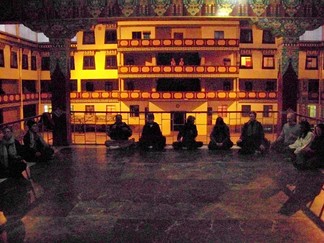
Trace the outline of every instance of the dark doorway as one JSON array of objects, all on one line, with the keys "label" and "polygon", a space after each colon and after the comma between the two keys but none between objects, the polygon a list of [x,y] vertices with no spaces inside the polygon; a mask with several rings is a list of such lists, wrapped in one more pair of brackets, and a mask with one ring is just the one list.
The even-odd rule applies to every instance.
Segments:
[{"label": "dark doorway", "polygon": [[182,112],[184,111],[180,112],[171,112],[171,131],[178,131],[182,128],[185,123],[186,119],[186,112]]},{"label": "dark doorway", "polygon": [[25,105],[23,108],[23,112],[24,118],[32,117],[36,116],[36,105],[34,104],[32,105]]}]

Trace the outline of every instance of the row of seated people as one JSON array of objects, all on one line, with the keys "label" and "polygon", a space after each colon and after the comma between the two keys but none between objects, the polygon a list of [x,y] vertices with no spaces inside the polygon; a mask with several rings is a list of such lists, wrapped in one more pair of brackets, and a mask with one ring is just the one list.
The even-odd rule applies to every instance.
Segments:
[{"label": "row of seated people", "polygon": [[39,134],[38,129],[38,124],[33,120],[28,120],[27,122],[28,130],[23,138],[23,144],[21,143],[15,138],[12,127],[6,126],[1,129],[2,133],[2,137],[0,141],[0,178],[10,177],[13,178],[22,178],[22,172],[27,168],[27,162],[45,162],[51,159],[54,153],[54,151],[52,147],[44,141],[43,137]]},{"label": "row of seated people", "polygon": [[[287,113],[287,123],[284,125],[280,135],[272,144],[265,137],[262,124],[256,120],[256,112],[251,111],[249,114],[250,118],[248,122],[243,125],[241,135],[236,145],[240,147],[239,154],[263,154],[269,150],[287,154],[288,158],[293,161],[294,165],[298,168],[307,168],[323,166],[319,158],[324,155],[323,151],[319,148],[324,145],[324,135],[323,124],[318,124],[312,133],[311,126],[307,121],[301,121],[299,125],[295,122],[295,113]],[[116,115],[116,122],[109,127],[107,133],[111,140],[106,140],[106,147],[125,148],[138,146],[141,150],[163,150],[166,144],[166,138],[163,136],[159,126],[154,120],[154,114],[149,112],[138,143],[133,139],[127,139],[132,136],[132,129],[123,121],[121,115]],[[191,150],[204,146],[202,142],[196,140],[198,133],[195,123],[195,117],[189,115],[185,124],[178,134],[177,139],[172,145],[175,150],[179,150],[185,148]],[[210,135],[210,141],[207,147],[211,150],[230,150],[234,144],[231,140],[229,127],[224,121],[222,117],[217,117],[215,125]]]}]

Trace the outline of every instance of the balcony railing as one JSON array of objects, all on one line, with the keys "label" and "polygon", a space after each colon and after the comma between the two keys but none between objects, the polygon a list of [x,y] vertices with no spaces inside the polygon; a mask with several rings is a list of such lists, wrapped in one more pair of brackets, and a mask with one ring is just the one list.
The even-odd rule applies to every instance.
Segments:
[{"label": "balcony railing", "polygon": [[[17,94],[10,94],[0,95],[0,104],[7,104],[19,102],[22,100],[27,101],[37,101],[39,98],[39,94],[37,93],[29,93],[27,94],[21,94],[23,95]],[[43,98],[43,94],[41,97]]]},{"label": "balcony railing", "polygon": [[192,47],[199,48],[199,47],[204,48],[224,48],[224,47],[228,48],[230,47],[235,48],[239,48],[239,39],[125,39],[123,40],[118,40],[118,48],[147,48],[148,51],[151,51],[151,48],[188,48]]},{"label": "balcony railing", "polygon": [[240,92],[232,91],[219,91],[197,92],[163,92],[131,91],[114,91],[110,92],[74,92],[70,94],[70,98],[72,99],[102,99],[104,100],[111,99],[130,100],[128,99],[137,100],[154,100],[161,99],[168,100],[166,99],[181,100],[190,100],[227,99],[233,100],[238,99],[277,99],[277,92],[272,92],[258,91],[252,92],[238,91]]},{"label": "balcony railing", "polygon": [[164,74],[162,75],[169,74],[208,74],[238,74],[239,72],[239,67],[237,66],[123,66],[118,68],[118,74]]}]

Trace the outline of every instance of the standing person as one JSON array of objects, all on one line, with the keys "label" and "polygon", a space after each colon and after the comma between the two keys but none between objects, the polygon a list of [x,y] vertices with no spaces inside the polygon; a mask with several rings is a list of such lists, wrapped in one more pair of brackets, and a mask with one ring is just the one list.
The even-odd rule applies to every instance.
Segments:
[{"label": "standing person", "polygon": [[43,138],[39,133],[39,131],[38,124],[33,120],[28,120],[27,122],[28,130],[23,139],[26,153],[25,158],[27,161],[40,162],[46,162],[51,159],[54,153],[54,151],[49,144],[47,144]]},{"label": "standing person", "polygon": [[314,133],[314,137],[311,143],[303,149],[299,155],[299,157],[297,154],[297,162],[300,169],[306,169],[323,168],[324,166],[324,159],[323,161],[324,155],[324,124],[317,124],[319,125],[315,126]]},{"label": "standing person", "polygon": [[222,117],[218,117],[216,120],[216,123],[210,135],[210,142],[208,146],[209,149],[212,150],[226,150],[230,149],[233,145],[233,143],[230,138],[230,132],[229,127],[225,123]]},{"label": "standing person", "polygon": [[27,165],[25,160],[23,158],[24,154],[24,147],[20,144],[18,140],[15,139],[13,135],[13,131],[11,127],[6,126],[2,128],[3,137],[0,143],[0,177],[11,177],[17,179],[24,179],[22,172],[26,169]]},{"label": "standing person", "polygon": [[105,143],[106,146],[112,148],[112,147],[121,148],[128,148],[136,144],[134,139],[130,139],[128,138],[132,136],[132,131],[130,127],[124,122],[122,120],[122,115],[119,114],[115,116],[115,123],[108,127],[107,131],[107,135],[111,138],[111,140],[107,140]]},{"label": "standing person", "polygon": [[170,64],[172,66],[176,66],[176,62],[174,58],[172,58]]},{"label": "standing person", "polygon": [[159,124],[154,121],[154,114],[152,113],[148,113],[146,118],[146,122],[143,128],[141,136],[139,140],[139,145],[140,149],[145,150],[150,150],[150,149],[159,151],[163,150],[166,144],[166,140],[165,136],[163,136],[159,126]]},{"label": "standing person", "polygon": [[287,123],[285,123],[279,136],[276,140],[272,143],[270,148],[273,150],[281,153],[289,151],[289,145],[294,143],[298,137],[300,133],[300,125],[296,122],[296,118],[294,113],[291,112],[287,114]]},{"label": "standing person", "polygon": [[184,60],[185,59],[181,58],[180,57],[179,66],[184,66]]},{"label": "standing person", "polygon": [[269,141],[265,139],[263,126],[260,122],[256,120],[256,112],[252,111],[249,114],[250,120],[246,123],[243,126],[240,138],[237,142],[237,145],[242,148],[239,151],[239,153],[243,154],[264,153],[269,145]]},{"label": "standing person", "polygon": [[173,148],[176,149],[180,149],[184,147],[186,147],[188,149],[196,149],[203,146],[203,144],[202,142],[198,142],[195,140],[198,134],[197,128],[195,124],[195,117],[189,115],[185,124],[181,130],[179,132],[177,138],[177,142],[174,142],[173,144]]}]

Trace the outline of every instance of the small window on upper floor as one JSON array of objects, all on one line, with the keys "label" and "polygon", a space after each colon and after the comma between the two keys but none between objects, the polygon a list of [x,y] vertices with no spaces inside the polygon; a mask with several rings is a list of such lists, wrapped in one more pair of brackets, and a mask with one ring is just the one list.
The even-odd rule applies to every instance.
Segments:
[{"label": "small window on upper floor", "polygon": [[22,69],[28,69],[28,55],[27,54],[23,54],[22,57]]},{"label": "small window on upper floor", "polygon": [[266,84],[265,91],[269,92],[277,90],[276,89],[276,82],[274,81],[267,81]]},{"label": "small window on upper floor", "polygon": [[132,32],[132,39],[141,39],[142,36],[140,35],[143,33],[139,32]]},{"label": "small window on upper floor", "polygon": [[253,43],[253,34],[252,29],[241,29],[240,32],[240,43]]},{"label": "small window on upper floor", "polygon": [[214,38],[217,39],[224,39],[224,31],[215,31],[214,34]]},{"label": "small window on upper floor", "polygon": [[41,69],[44,70],[50,70],[50,57],[42,57],[41,65]]},{"label": "small window on upper floor", "polygon": [[274,69],[275,67],[275,59],[274,55],[263,55],[262,66],[263,69]]},{"label": "small window on upper floor", "polygon": [[175,32],[173,36],[175,40],[176,39],[180,39],[179,40],[184,38],[183,35],[183,33],[181,32]]},{"label": "small window on upper floor", "polygon": [[95,69],[95,57],[93,56],[84,56],[83,59],[83,69]]},{"label": "small window on upper floor", "polygon": [[117,31],[115,30],[106,30],[105,33],[105,44],[117,43]]},{"label": "small window on upper floor", "polygon": [[263,105],[263,117],[271,117],[272,115],[273,105]]},{"label": "small window on upper floor", "polygon": [[70,70],[75,70],[75,61],[74,56],[70,56]]},{"label": "small window on upper floor", "polygon": [[251,105],[242,105],[242,117],[249,117],[249,114],[251,110]]},{"label": "small window on upper floor", "polygon": [[240,62],[240,68],[244,68],[248,69],[253,68],[252,56],[250,55],[241,55]]},{"label": "small window on upper floor", "polygon": [[318,68],[318,57],[316,56],[307,56],[306,58],[305,69],[312,70],[317,70]]},{"label": "small window on upper floor", "polygon": [[17,52],[12,51],[11,53],[10,60],[10,67],[13,68],[18,68],[18,67]]},{"label": "small window on upper floor", "polygon": [[150,39],[151,37],[151,32],[145,31],[147,32],[143,32],[143,39]]},{"label": "small window on upper floor", "polygon": [[95,44],[95,35],[94,31],[84,31],[83,34],[83,44]]},{"label": "small window on upper floor", "polygon": [[5,66],[4,59],[4,53],[3,49],[0,49],[0,67],[4,67]]},{"label": "small window on upper floor", "polygon": [[70,91],[72,92],[76,92],[77,90],[77,80],[71,79],[70,82]]},{"label": "small window on upper floor", "polygon": [[117,67],[117,60],[116,56],[106,56],[105,69],[116,69]]},{"label": "small window on upper floor", "polygon": [[263,36],[262,43],[267,44],[274,44],[275,42],[275,38],[272,34],[270,30],[263,30]]},{"label": "small window on upper floor", "polygon": [[31,70],[37,70],[37,60],[36,56],[31,56]]}]

